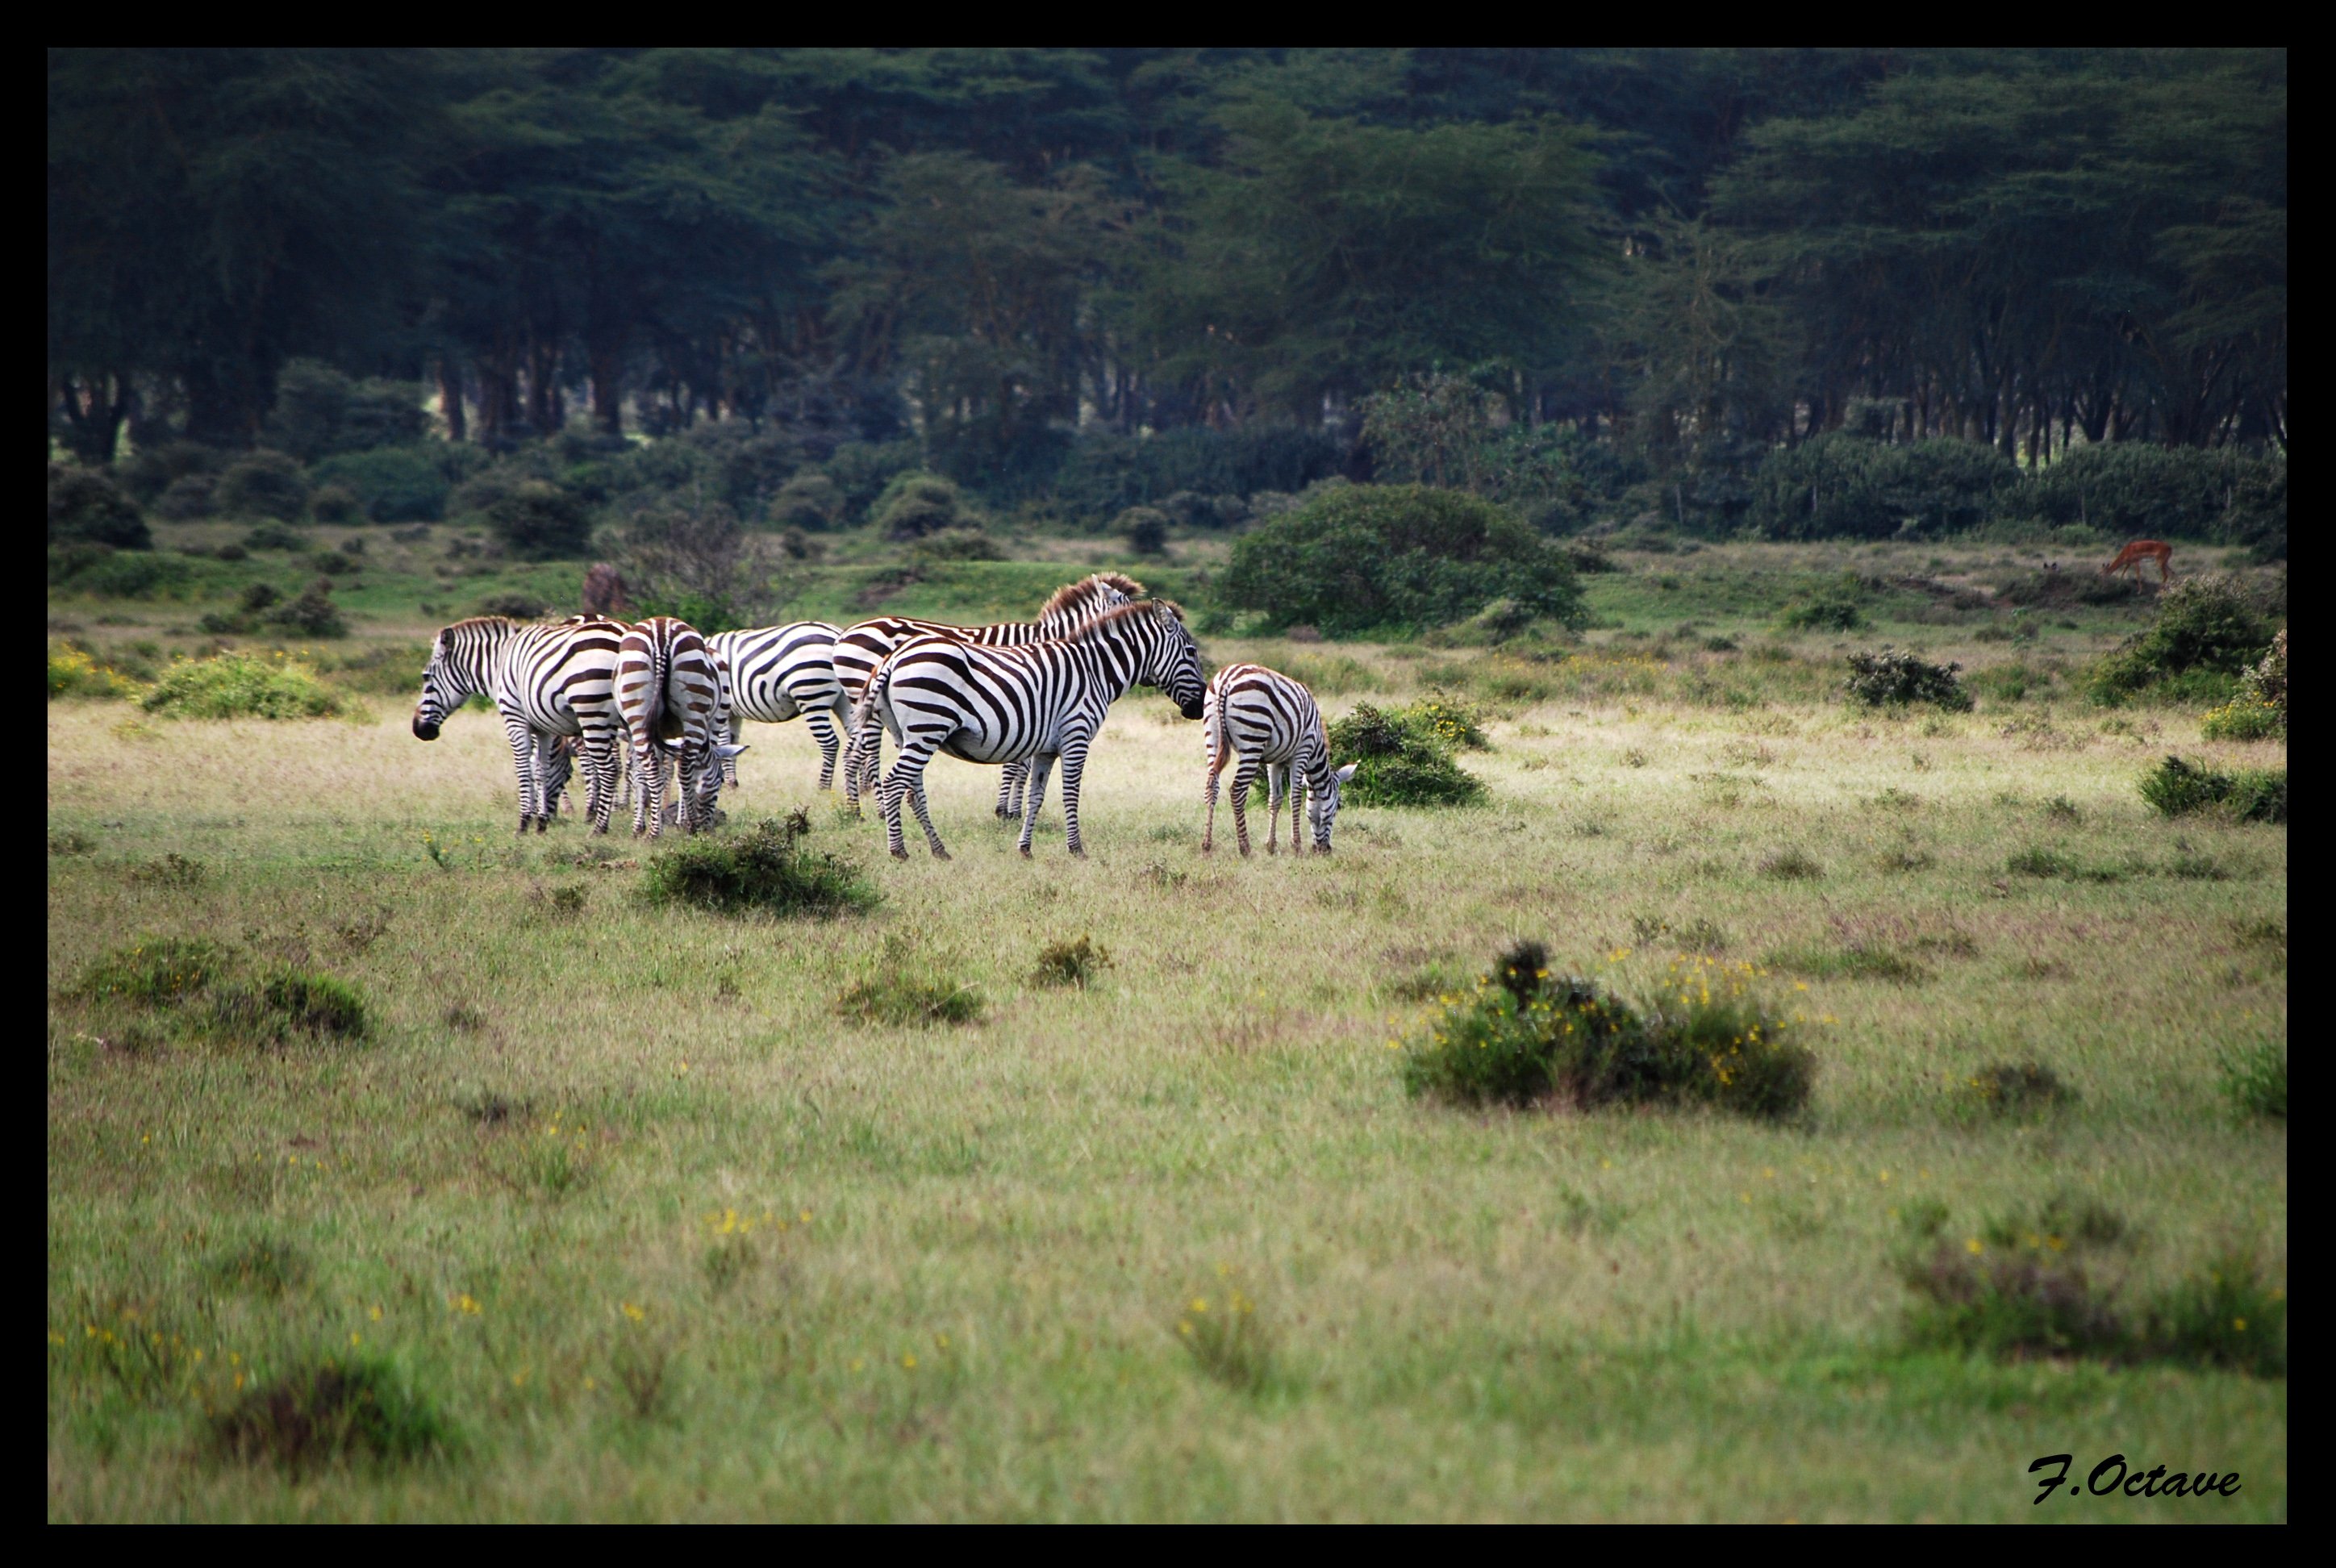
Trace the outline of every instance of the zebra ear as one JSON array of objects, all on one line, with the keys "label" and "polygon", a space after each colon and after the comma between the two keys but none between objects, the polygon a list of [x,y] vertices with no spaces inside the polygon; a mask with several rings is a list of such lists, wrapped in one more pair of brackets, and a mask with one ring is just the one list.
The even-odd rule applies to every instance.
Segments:
[{"label": "zebra ear", "polygon": [[1333,776],[1337,784],[1343,784],[1351,780],[1357,770],[1358,764],[1351,763],[1336,770]]},{"label": "zebra ear", "polygon": [[715,748],[715,754],[717,759],[725,759],[736,756],[749,747],[749,743],[718,743]]}]

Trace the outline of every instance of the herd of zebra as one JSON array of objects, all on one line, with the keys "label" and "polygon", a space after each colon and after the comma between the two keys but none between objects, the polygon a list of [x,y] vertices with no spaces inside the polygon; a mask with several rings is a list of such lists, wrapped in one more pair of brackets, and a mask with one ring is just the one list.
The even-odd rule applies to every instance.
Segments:
[{"label": "herd of zebra", "polygon": [[[822,754],[818,787],[830,788],[841,769],[846,807],[858,815],[861,795],[875,791],[892,855],[905,859],[902,803],[914,811],[935,858],[950,858],[930,819],[922,774],[936,752],[1004,767],[996,814],[1022,820],[1019,851],[1027,858],[1049,776],[1058,762],[1069,852],[1083,856],[1078,799],[1085,755],[1111,703],[1138,684],[1157,687],[1203,726],[1207,750],[1205,850],[1212,848],[1219,775],[1234,758],[1233,808],[1241,853],[1250,853],[1246,801],[1260,768],[1267,782],[1270,853],[1286,791],[1296,853],[1301,798],[1310,800],[1315,850],[1328,853],[1341,787],[1355,769],[1331,767],[1319,707],[1302,683],[1252,663],[1228,666],[1204,683],[1197,646],[1180,608],[1119,573],[1097,573],[1056,590],[1032,621],[964,626],[885,616],[842,628],[813,621],[704,635],[679,618],[658,615],[634,624],[584,614],[550,624],[481,616],[442,628],[433,643],[412,731],[427,742],[471,696],[486,696],[500,712],[518,774],[519,833],[545,832],[578,765],[586,778],[585,814],[595,833],[607,832],[623,785],[632,795],[635,835],[657,836],[668,818],[664,801],[667,761],[677,765],[671,821],[685,833],[710,823],[722,787],[735,783],[744,723],[804,720]],[[878,784],[884,733],[897,741],[897,761]]]}]

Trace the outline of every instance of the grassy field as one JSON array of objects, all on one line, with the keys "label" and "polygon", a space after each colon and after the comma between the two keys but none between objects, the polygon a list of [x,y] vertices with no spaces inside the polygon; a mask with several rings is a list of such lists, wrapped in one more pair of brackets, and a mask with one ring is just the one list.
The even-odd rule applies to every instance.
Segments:
[{"label": "grassy field", "polygon": [[[1086,774],[1087,862],[1068,861],[1051,810],[1027,864],[988,815],[994,773],[943,762],[927,775],[954,863],[883,858],[880,827],[833,814],[802,726],[753,727],[732,823],[810,807],[812,842],[866,864],[884,900],[870,915],[788,924],[647,910],[630,840],[512,839],[509,753],[489,716],[462,714],[432,746],[412,740],[392,658],[467,604],[439,573],[443,537],[398,557],[374,530],[351,640],[324,649],[371,712],[307,724],[164,722],[116,701],[49,706],[48,1514],[51,1519],[2286,1519],[2286,1380],[2148,1362],[2002,1361],[1912,1348],[1899,1271],[1913,1218],[1943,1206],[1950,1240],[2063,1196],[2122,1216],[2115,1279],[2136,1300],[2243,1254],[2287,1283],[2287,1134],[2224,1104],[2224,1055],[2286,1037],[2286,829],[2151,814],[2135,780],[2166,752],[2283,766],[2284,745],[2200,745],[2194,710],[2090,708],[2070,681],[2144,611],[2117,604],[2013,614],[1985,590],[2035,566],[2030,551],[1719,546],[1588,578],[1598,628],[1563,659],[1423,646],[1293,645],[1202,628],[1210,659],[1258,658],[1313,678],[1331,711],[1442,686],[1492,705],[1489,805],[1442,813],[1348,807],[1330,859],[1201,857],[1199,729],[1148,694],[1116,708]],[[1518,936],[1630,996],[1658,991],[1689,950],[1747,963],[1821,1063],[1809,1110],[1776,1126],[1700,1115],[1467,1113],[1408,1100],[1390,1046]],[[355,984],[374,1020],[364,1043],[257,1048],[206,1039],[79,985],[108,953],[172,937],[219,943],[233,965],[299,964]],[[53,599],[51,631],[132,664],[197,644],[192,617],[262,569],[203,561],[185,599]],[[1839,703],[1840,652],[1888,640],[1962,661],[1983,694],[1975,713],[1894,718]],[[248,1402],[294,1377],[355,1378],[413,1457],[309,1462],[295,1415]],[[1050,541],[1035,560],[942,568],[881,603],[975,617],[1116,556],[1106,542]],[[2241,1475],[2227,1498],[2036,1497],[2030,1461],[2058,1454]],[[900,972],[978,991],[978,1021],[922,1030],[849,1022],[834,1002],[855,980]],[[1860,572],[1872,629],[1779,635],[1779,603]],[[2061,1106],[1999,1115],[1970,1088],[1986,1066],[2034,1061],[2075,1090]],[[1085,990],[1039,984],[1038,950],[1086,935],[1113,959]],[[831,559],[799,611],[861,614],[871,564]],[[575,569],[496,569],[456,586],[571,593]],[[1183,1329],[1238,1298],[1245,1338],[1215,1354]],[[1214,560],[1205,542],[1142,575],[1184,592]],[[277,1457],[234,1448],[260,1421]]]}]

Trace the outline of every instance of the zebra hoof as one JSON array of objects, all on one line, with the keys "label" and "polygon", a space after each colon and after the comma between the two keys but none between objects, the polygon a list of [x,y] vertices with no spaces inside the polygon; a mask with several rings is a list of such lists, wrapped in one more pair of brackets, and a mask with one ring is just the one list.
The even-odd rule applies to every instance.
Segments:
[{"label": "zebra hoof", "polygon": [[1032,851],[1027,845],[1018,846],[1019,857],[1027,861],[1032,859]]},{"label": "zebra hoof", "polygon": [[893,859],[904,862],[908,861],[910,857],[905,848],[891,851]]}]

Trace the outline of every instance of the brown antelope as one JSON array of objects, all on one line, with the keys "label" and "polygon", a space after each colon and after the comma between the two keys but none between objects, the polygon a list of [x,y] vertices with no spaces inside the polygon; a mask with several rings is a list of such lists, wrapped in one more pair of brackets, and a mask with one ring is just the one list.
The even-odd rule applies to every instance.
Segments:
[{"label": "brown antelope", "polygon": [[2101,569],[2101,576],[2107,577],[2130,568],[2137,581],[2141,579],[2140,564],[2145,560],[2155,560],[2161,570],[2161,587],[2170,581],[2170,546],[2161,541],[2137,540],[2129,542],[2122,548],[2115,559]]}]

